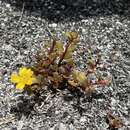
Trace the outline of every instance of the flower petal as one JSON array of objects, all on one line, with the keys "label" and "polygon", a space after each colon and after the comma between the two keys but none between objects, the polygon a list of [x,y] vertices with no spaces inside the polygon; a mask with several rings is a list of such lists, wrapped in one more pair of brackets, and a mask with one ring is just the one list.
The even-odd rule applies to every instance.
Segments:
[{"label": "flower petal", "polygon": [[18,83],[20,79],[20,77],[15,73],[14,72],[11,76],[11,82],[16,83]]},{"label": "flower petal", "polygon": [[29,78],[26,84],[28,85],[31,85],[33,82],[31,77],[30,80]]},{"label": "flower petal", "polygon": [[25,86],[25,84],[23,83],[19,83],[16,85],[16,89],[18,89],[22,90]]},{"label": "flower petal", "polygon": [[29,81],[26,83],[28,85],[32,85],[35,81],[36,83],[36,78],[33,77],[27,80]]},{"label": "flower petal", "polygon": [[20,67],[19,74],[21,76],[26,75],[27,71],[27,68],[26,67],[22,67],[21,69]]},{"label": "flower petal", "polygon": [[33,71],[30,69],[29,69],[26,71],[26,75],[29,77],[31,77],[33,75]]}]

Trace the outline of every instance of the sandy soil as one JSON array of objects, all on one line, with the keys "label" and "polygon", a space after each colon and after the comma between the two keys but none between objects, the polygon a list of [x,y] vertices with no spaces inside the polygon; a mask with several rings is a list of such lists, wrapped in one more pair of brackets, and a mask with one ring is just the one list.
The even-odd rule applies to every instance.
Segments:
[{"label": "sandy soil", "polygon": [[[108,126],[106,119],[106,115],[108,111],[121,118],[124,125],[118,130],[130,130],[130,4],[129,0],[87,0],[74,2],[73,0],[69,1],[53,0],[22,0],[24,1],[16,0],[0,0],[0,129],[3,130],[107,130]],[[94,48],[98,48],[102,55],[102,61],[108,64],[108,71],[106,72],[112,74],[112,82],[109,86],[95,90],[98,92],[90,97],[79,92],[73,93],[66,89],[61,91],[60,90],[55,93],[48,88],[44,89],[38,99],[32,98],[26,94],[22,94],[15,90],[15,86],[10,83],[10,75],[13,71],[17,71],[20,66],[29,66],[34,63],[33,57],[42,45],[44,41],[49,39],[49,35],[47,31],[47,25],[50,30],[58,36],[56,37],[62,37],[61,34],[67,31],[78,31],[80,38],[77,51],[75,53],[75,60],[79,69],[84,69],[84,63],[88,55],[85,50],[90,44],[94,50]]]}]

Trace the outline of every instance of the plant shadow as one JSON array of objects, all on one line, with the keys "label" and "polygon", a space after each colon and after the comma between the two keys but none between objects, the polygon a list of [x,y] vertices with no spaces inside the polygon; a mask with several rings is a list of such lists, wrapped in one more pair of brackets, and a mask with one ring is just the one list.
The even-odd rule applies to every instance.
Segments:
[{"label": "plant shadow", "polygon": [[23,6],[23,2],[24,4],[24,10],[28,12],[28,14],[36,16],[40,16],[42,18],[46,19],[50,21],[56,22],[67,21],[79,21],[84,18],[95,16],[109,16],[114,14],[117,15],[130,16],[130,4],[129,0],[12,0],[2,0],[2,2],[6,2],[11,4],[11,5],[16,7],[17,9],[22,10]]},{"label": "plant shadow", "polygon": [[[38,114],[35,110],[34,107],[36,104],[39,106],[46,100],[48,94],[47,94],[48,92],[53,95],[54,98],[56,94],[60,92],[59,91],[55,89],[51,86],[48,86],[46,90],[43,89],[43,90],[37,92],[33,92],[33,96],[28,93],[25,97],[25,92],[21,93],[18,93],[18,97],[15,105],[11,106],[10,112],[14,114],[19,120],[21,119],[23,115],[27,117],[31,117]],[[70,89],[66,90],[65,87],[64,85],[63,88],[60,89],[60,91],[67,91],[67,93],[65,92],[64,96],[63,94],[63,99],[65,102],[69,102],[73,100],[77,101],[73,104],[72,103],[73,108],[77,110],[81,116],[84,112],[88,111],[86,109],[82,107],[82,103],[88,102],[92,102],[93,99],[105,98],[103,94],[102,93],[100,94],[93,93],[91,96],[86,96],[82,91],[78,89],[72,90]],[[82,97],[83,101],[81,103],[81,99]]]},{"label": "plant shadow", "polygon": [[82,114],[87,111],[87,109],[81,106],[83,105],[83,104],[87,102],[92,103],[94,99],[98,100],[99,99],[105,99],[106,98],[104,94],[102,93],[97,93],[95,92],[91,94],[88,94],[88,95],[79,89],[72,90],[70,89],[69,91],[70,95],[66,94],[65,96],[64,94],[64,101],[68,101],[67,102],[71,101],[75,99],[77,101],[75,102],[77,103],[73,104],[73,108],[77,110],[82,117]]},{"label": "plant shadow", "polygon": [[[21,92],[23,93],[19,93],[15,94],[17,95],[16,103],[11,106],[10,112],[16,116],[18,120],[19,118],[19,120],[21,119],[23,115],[27,117],[29,117],[33,115],[38,114],[35,110],[34,107],[36,104],[40,106],[43,101],[44,103],[45,98],[46,100],[46,95],[42,96],[41,96],[39,92],[35,92],[31,95],[30,91],[29,93],[27,92],[28,93],[24,92]],[[42,90],[43,95],[44,93],[46,92]]]}]

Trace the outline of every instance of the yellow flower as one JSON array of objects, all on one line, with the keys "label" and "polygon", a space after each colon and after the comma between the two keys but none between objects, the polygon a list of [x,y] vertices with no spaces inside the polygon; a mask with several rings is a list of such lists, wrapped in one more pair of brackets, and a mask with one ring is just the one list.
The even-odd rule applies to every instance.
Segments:
[{"label": "yellow flower", "polygon": [[27,67],[24,67],[20,68],[20,69],[18,74],[14,73],[11,75],[11,82],[18,84],[16,86],[17,89],[22,89],[26,86],[24,85],[31,85],[34,83],[32,82],[36,80],[33,74],[33,71],[30,69],[25,68]]}]

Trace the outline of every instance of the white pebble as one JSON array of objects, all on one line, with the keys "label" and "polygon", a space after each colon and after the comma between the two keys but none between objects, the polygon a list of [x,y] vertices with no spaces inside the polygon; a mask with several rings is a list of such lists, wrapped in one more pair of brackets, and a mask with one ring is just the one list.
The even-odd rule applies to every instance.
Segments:
[{"label": "white pebble", "polygon": [[6,7],[9,8],[10,8],[10,4],[6,4]]},{"label": "white pebble", "polygon": [[111,105],[114,106],[115,106],[117,102],[118,101],[113,98],[111,98]]},{"label": "white pebble", "polygon": [[86,19],[80,21],[84,22],[88,22],[88,20]]},{"label": "white pebble", "polygon": [[87,31],[83,28],[82,31],[84,33]]},{"label": "white pebble", "polygon": [[59,130],[66,130],[67,129],[66,126],[62,123],[60,123],[59,126]]},{"label": "white pebble", "polygon": [[49,27],[53,27],[53,28],[57,27],[57,24],[55,23],[51,24],[49,24]]},{"label": "white pebble", "polygon": [[1,23],[1,26],[2,28],[5,27],[5,23]]},{"label": "white pebble", "polygon": [[81,117],[80,122],[82,122],[82,123],[86,121],[86,118],[85,117]]}]

